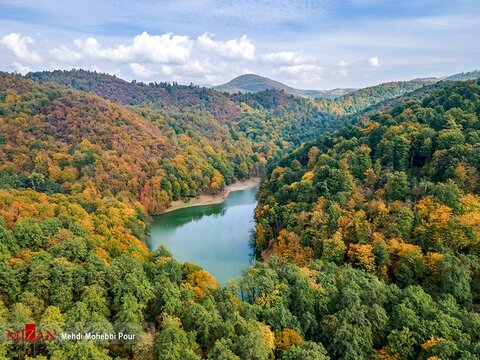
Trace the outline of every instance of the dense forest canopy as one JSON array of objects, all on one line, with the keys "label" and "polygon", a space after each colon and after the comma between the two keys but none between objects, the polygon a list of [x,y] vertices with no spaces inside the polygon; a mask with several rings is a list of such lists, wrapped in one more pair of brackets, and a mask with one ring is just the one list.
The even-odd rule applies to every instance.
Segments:
[{"label": "dense forest canopy", "polygon": [[[422,358],[423,350],[437,348],[439,358],[475,358],[479,356],[480,264],[480,198],[479,194],[480,148],[480,81],[450,83],[431,88],[425,94],[421,91],[382,105],[366,113],[358,124],[341,128],[334,134],[306,144],[280,162],[278,166],[272,169],[260,189],[256,218],[255,247],[266,260],[275,255],[293,264],[311,267],[313,262],[357,269],[396,291],[414,292],[424,300],[407,300],[394,306],[388,301],[379,307],[385,316],[385,328],[378,334],[367,313],[354,315],[353,308],[348,309],[349,316],[357,322],[364,318],[364,326],[373,326],[370,330],[360,330],[367,339],[371,336],[370,349],[360,350],[350,358],[361,358],[373,348],[381,352],[385,349],[401,358]],[[452,334],[453,318],[447,327],[441,327],[442,311],[435,313],[435,309],[446,301],[469,313],[470,319],[476,322],[476,330],[469,327],[469,321],[461,320],[454,325],[460,333]],[[325,336],[328,353],[334,355],[338,348]],[[429,313],[432,328],[426,330],[425,312]],[[359,296],[359,307],[365,304],[357,290],[353,292],[354,299]],[[421,303],[423,307],[422,316],[413,309]],[[343,350],[336,355],[342,358],[347,353]],[[349,336],[355,333],[351,326]]]},{"label": "dense forest canopy", "polygon": [[[0,84],[2,143],[2,161],[0,169],[0,187],[35,188],[47,192],[79,193],[91,187],[100,194],[123,196],[142,203],[150,214],[160,213],[174,200],[196,196],[200,193],[217,193],[233,181],[262,173],[268,161],[272,161],[310,136],[317,135],[327,128],[333,128],[337,117],[318,111],[311,102],[278,92],[267,94],[266,98],[275,99],[276,107],[258,103],[253,107],[244,102],[234,101],[218,92],[196,87],[164,84],[154,85],[132,84],[114,77],[82,71],[60,72],[46,73],[60,82],[67,76],[73,77],[78,88],[85,89],[81,84],[88,83],[93,92],[113,101],[107,101],[89,93],[74,91],[50,81],[42,84],[26,80],[21,77],[2,74]],[[171,102],[178,106],[161,108],[157,105]],[[220,115],[216,108],[232,110]],[[155,104],[148,102],[145,98],[153,98]],[[114,101],[133,106],[123,106]]]},{"label": "dense forest canopy", "polygon": [[[0,327],[33,322],[57,331],[96,332],[126,331],[138,335],[135,342],[84,341],[31,344],[0,340],[0,358],[76,359],[474,359],[480,357],[480,242],[479,238],[480,84],[475,82],[429,84],[423,81],[385,84],[331,100],[297,98],[279,91],[229,95],[193,86],[129,83],[111,76],[83,71],[32,73],[27,78],[0,73]],[[264,173],[256,215],[255,247],[262,257],[237,280],[223,287],[204,270],[194,264],[177,262],[163,246],[152,254],[145,245],[149,235],[150,215],[163,211],[172,200],[221,191],[226,183]]]}]

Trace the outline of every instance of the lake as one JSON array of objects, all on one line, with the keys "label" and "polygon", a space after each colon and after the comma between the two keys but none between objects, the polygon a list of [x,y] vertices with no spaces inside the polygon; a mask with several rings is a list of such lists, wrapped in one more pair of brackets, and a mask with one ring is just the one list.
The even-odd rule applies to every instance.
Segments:
[{"label": "lake", "polygon": [[223,203],[217,204],[184,208],[163,214],[154,217],[151,234],[150,247],[154,252],[161,244],[165,244],[176,260],[183,262],[190,262],[199,265],[215,277],[224,286],[229,278],[239,276],[244,268],[250,264],[251,258],[250,236],[254,226],[254,210],[257,204],[257,187],[249,189],[231,192]]}]

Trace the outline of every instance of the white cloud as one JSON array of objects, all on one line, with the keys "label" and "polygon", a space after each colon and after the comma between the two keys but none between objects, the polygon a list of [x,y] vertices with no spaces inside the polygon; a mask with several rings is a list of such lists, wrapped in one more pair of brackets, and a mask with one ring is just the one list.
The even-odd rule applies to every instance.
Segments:
[{"label": "white cloud", "polygon": [[331,72],[334,77],[337,78],[346,78],[348,75],[348,68],[344,66],[339,66],[339,67]]},{"label": "white cloud", "polygon": [[135,75],[136,76],[142,79],[149,79],[157,73],[154,70],[150,69],[143,65],[138,63],[131,63],[129,66],[132,71]]},{"label": "white cloud", "polygon": [[203,77],[208,74],[212,75],[213,74],[217,74],[223,71],[226,67],[224,63],[218,62],[212,63],[209,59],[205,59],[201,60],[195,59],[185,64],[180,66],[176,68],[177,73],[182,75],[182,76]]},{"label": "white cloud", "polygon": [[308,59],[300,53],[291,51],[282,51],[280,52],[274,52],[262,55],[261,58],[264,62],[269,63],[278,64],[282,64],[291,65],[305,63]]},{"label": "white cloud", "polygon": [[72,50],[65,46],[61,46],[61,47],[51,49],[49,52],[50,56],[55,60],[71,64],[81,60],[84,58],[84,55],[78,52]]},{"label": "white cloud", "polygon": [[325,72],[326,68],[315,64],[297,64],[299,65],[282,66],[276,71],[274,72],[274,76],[278,76],[281,78],[286,76],[289,80],[288,84],[292,86],[299,87],[306,86],[310,87],[315,84],[323,80],[323,76]]},{"label": "white cloud", "polygon": [[214,36],[207,33],[205,33],[197,38],[196,42],[199,47],[204,50],[215,53],[225,58],[240,60],[255,60],[255,46],[247,36],[245,35],[238,39],[234,39],[223,42],[224,41],[216,41],[211,38]]},{"label": "white cloud", "polygon": [[162,65],[161,68],[161,72],[166,75],[171,75],[173,72],[173,70],[171,66],[166,65]]},{"label": "white cloud", "polygon": [[180,70],[181,75],[199,76],[203,75],[208,72],[206,64],[203,63],[198,60],[194,60],[182,66]]},{"label": "white cloud", "polygon": [[[74,64],[82,60],[96,60],[129,64],[156,63],[165,65],[162,67],[157,67],[159,71],[170,76],[173,72],[171,65],[184,65],[186,70],[190,73],[205,73],[205,63],[210,55],[215,55],[233,60],[253,60],[255,56],[255,46],[245,34],[242,38],[225,41],[214,41],[212,36],[206,33],[200,36],[194,41],[188,36],[168,33],[160,35],[149,35],[146,31],[141,34],[135,36],[131,44],[121,44],[110,47],[104,46],[95,38],[91,37],[82,39],[76,39],[74,42],[76,49],[72,49],[66,46],[57,47],[50,50],[49,54],[52,59],[66,63]],[[134,65],[139,73],[145,73],[138,66]],[[196,57],[192,59],[194,50]]]},{"label": "white cloud", "polygon": [[152,79],[160,74],[162,76],[168,76],[169,80],[182,81],[186,79],[205,79],[210,76],[216,76],[227,68],[227,65],[219,61],[213,62],[208,58],[206,59],[191,59],[184,64],[174,64],[170,65],[162,64],[155,64],[151,63],[147,64],[136,63],[131,63],[128,65],[132,73],[136,79],[147,80]]},{"label": "white cloud", "polygon": [[348,63],[346,61],[342,60],[337,64],[339,67],[344,67],[348,66]]},{"label": "white cloud", "polygon": [[324,70],[324,68],[320,66],[313,64],[298,64],[300,65],[284,66],[280,67],[279,70],[280,72],[295,76],[299,76],[306,75],[310,73],[315,73],[319,76]]},{"label": "white cloud", "polygon": [[33,39],[27,36],[23,37],[18,33],[10,33],[2,38],[0,42],[8,48],[19,60],[32,63],[38,63],[42,61],[42,59],[39,54],[35,51],[30,49],[28,45],[33,43],[35,41]]},{"label": "white cloud", "polygon": [[372,67],[379,67],[380,65],[378,57],[370,57],[368,60],[368,64]]},{"label": "white cloud", "polygon": [[91,59],[108,61],[113,62],[125,62],[129,63],[140,62],[146,62],[170,64],[179,64],[184,63],[189,60],[192,42],[188,36],[174,35],[170,33],[159,35],[149,35],[146,31],[134,38],[132,44],[128,45],[121,44],[114,47],[103,47],[96,39],[92,37],[85,39],[76,39],[74,43],[81,53],[70,50],[69,48],[63,47],[52,50],[54,56],[61,56],[66,54],[71,59],[86,57]]},{"label": "white cloud", "polygon": [[14,67],[15,71],[19,73],[24,75],[25,74],[32,71],[33,70],[29,67],[18,62],[13,62],[12,65]]}]

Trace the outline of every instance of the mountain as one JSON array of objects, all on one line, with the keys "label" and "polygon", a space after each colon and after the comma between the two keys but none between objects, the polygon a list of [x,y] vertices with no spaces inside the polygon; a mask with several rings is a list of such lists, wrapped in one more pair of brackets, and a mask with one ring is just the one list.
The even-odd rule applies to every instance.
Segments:
[{"label": "mountain", "polygon": [[480,78],[480,72],[479,70],[475,70],[473,71],[464,73],[464,72],[448,76],[442,79],[442,80],[453,81],[462,81],[475,80],[479,78]]},{"label": "mountain", "polygon": [[291,95],[315,98],[321,97],[328,98],[334,98],[343,95],[355,90],[353,89],[341,89],[341,88],[329,90],[308,90],[296,89],[294,88],[279,82],[268,78],[253,74],[246,74],[235,78],[225,84],[212,87],[218,91],[230,93],[254,93],[266,90],[279,90]]},{"label": "mountain", "polygon": [[412,81],[423,81],[421,80],[430,81],[443,81],[441,80],[448,81],[463,81],[474,80],[480,77],[480,71],[478,70],[474,70],[474,71],[458,73],[457,74],[449,75],[441,77],[430,77],[413,79]]},{"label": "mountain", "polygon": [[[173,199],[190,197],[202,192],[216,193],[222,190],[223,186],[239,178],[259,171],[260,164],[252,144],[238,128],[234,121],[228,123],[218,120],[207,111],[198,111],[160,114],[148,109],[139,110],[119,103],[108,101],[96,95],[67,88],[54,83],[38,83],[21,77],[0,73],[0,113],[2,117],[0,124],[0,188],[33,188],[44,192],[73,194],[90,191],[105,195],[121,196],[133,202],[139,201],[147,212],[154,214],[163,211]],[[237,108],[231,100],[231,107]]]},{"label": "mountain", "polygon": [[[61,341],[49,344],[9,341],[0,343],[0,358],[103,359],[401,359],[476,359],[480,357],[479,273],[480,166],[479,83],[443,81],[429,86],[405,82],[381,84],[348,97],[315,100],[275,90],[230,95],[191,86],[131,83],[105,74],[75,71],[29,74],[33,79],[0,73],[0,323],[15,327],[10,335],[19,337],[26,324],[40,324],[39,332],[135,334],[137,342]],[[218,192],[226,182],[260,173],[265,174],[259,193],[254,244],[270,261],[256,261],[237,280],[222,288],[210,274],[194,264],[176,261],[163,246],[151,253],[147,247],[152,214],[165,208],[171,199]],[[350,125],[356,109],[366,110],[363,121]]]},{"label": "mountain", "polygon": [[222,94],[216,91],[197,86],[185,86],[174,83],[153,83],[147,84],[135,81],[128,82],[113,75],[77,69],[66,71],[59,70],[27,73],[26,77],[41,83],[55,83],[98,95],[109,100],[127,105],[133,105],[150,108],[167,112],[174,112],[194,108],[205,108],[219,119],[234,119],[238,117],[238,108]]},{"label": "mountain", "polygon": [[[0,145],[0,187],[33,188],[47,192],[78,193],[92,187],[98,194],[108,194],[139,202],[149,214],[155,214],[164,210],[172,200],[187,199],[202,193],[219,193],[227,185],[238,179],[261,174],[267,164],[303,142],[336,128],[338,117],[319,110],[311,99],[291,96],[279,91],[266,91],[258,94],[261,99],[254,103],[200,87],[171,84],[145,84],[125,81],[113,76],[80,70],[32,73],[25,77],[0,74],[0,114],[10,121],[0,123],[0,129],[4,143]],[[32,177],[43,179],[40,183],[32,184]],[[15,125],[12,120],[20,116],[23,121]],[[29,149],[29,156],[21,156],[25,149]],[[23,137],[15,136],[20,131]]]},{"label": "mountain", "polygon": [[[245,74],[235,78],[224,84],[211,87],[211,88],[221,92],[226,92],[231,94],[238,93],[254,93],[266,90],[279,90],[291,95],[313,98],[320,98],[333,99],[347,95],[359,91],[364,91],[373,87],[363,89],[343,88],[339,88],[328,90],[313,90],[297,89],[284,84],[275,80],[254,74]],[[430,77],[422,78],[417,78],[410,81],[396,82],[390,82],[390,84],[399,84],[412,82],[414,87],[423,83],[427,85],[443,80],[450,81],[464,81],[477,79],[480,75],[480,71],[476,70],[470,72],[451,75],[443,78]],[[402,93],[398,93],[396,96],[402,95]]]},{"label": "mountain", "polygon": [[340,115],[352,115],[365,110],[382,102],[394,99],[419,89],[430,86],[438,82],[438,80],[428,79],[421,79],[417,80],[389,82],[356,90],[345,95],[340,96],[334,99],[328,99],[320,98],[315,100],[320,108],[329,113],[334,113]]},{"label": "mountain", "polygon": [[[474,81],[443,81],[371,108],[364,122],[342,128],[337,132],[305,144],[270,168],[261,185],[258,197],[254,243],[260,257],[276,264],[281,259],[301,268],[315,264],[315,274],[326,282],[316,284],[322,291],[336,293],[338,302],[326,302],[326,313],[317,334],[333,359],[347,358],[360,359],[373,348],[376,355],[388,350],[389,356],[370,357],[377,359],[404,358],[405,348],[396,348],[397,335],[409,333],[409,359],[426,359],[435,354],[443,358],[458,359],[464,356],[479,358],[480,333],[476,332],[471,340],[463,342],[472,329],[465,321],[459,335],[450,333],[456,326],[444,328],[443,309],[450,308],[446,301],[480,327],[480,146],[478,110],[480,106],[480,80]],[[322,272],[346,266],[369,275],[371,280],[388,286],[396,295],[388,295],[372,284],[358,282],[341,270],[342,278],[339,282],[352,284],[351,293],[338,291],[336,278]],[[374,330],[360,331],[370,318],[374,323],[380,319],[378,314],[371,318],[367,315],[368,309],[380,306],[385,321],[380,333]],[[356,343],[354,328],[372,341],[368,351],[357,346],[336,345],[346,333],[350,344]],[[368,298],[361,298],[363,285],[371,289]],[[288,309],[295,311],[300,304],[292,303]],[[324,283],[331,280],[326,290]],[[364,305],[366,312],[358,311]],[[448,343],[449,353],[444,352]]]}]

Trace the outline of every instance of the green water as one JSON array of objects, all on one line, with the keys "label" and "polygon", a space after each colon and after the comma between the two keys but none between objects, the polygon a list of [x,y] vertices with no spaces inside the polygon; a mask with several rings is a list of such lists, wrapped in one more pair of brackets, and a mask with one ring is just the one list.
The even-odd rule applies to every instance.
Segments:
[{"label": "green water", "polygon": [[257,203],[256,196],[258,188],[232,192],[223,203],[217,204],[180,209],[154,217],[150,242],[150,249],[155,250],[161,244],[166,244],[169,250],[178,261],[191,262],[200,266],[213,275],[220,283],[225,284],[229,278],[239,276],[244,268],[250,264],[251,257],[250,238],[251,232],[254,226],[254,210]]}]

